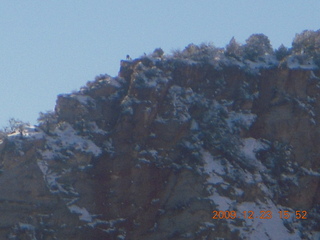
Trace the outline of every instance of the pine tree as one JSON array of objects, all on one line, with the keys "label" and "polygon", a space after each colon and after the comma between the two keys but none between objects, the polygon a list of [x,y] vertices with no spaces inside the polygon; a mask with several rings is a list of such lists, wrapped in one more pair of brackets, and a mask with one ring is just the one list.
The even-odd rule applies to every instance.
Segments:
[{"label": "pine tree", "polygon": [[290,49],[289,49],[282,44],[281,44],[279,48],[275,50],[275,53],[277,60],[281,61],[282,60],[286,57],[290,55],[291,52]]},{"label": "pine tree", "polygon": [[300,34],[296,34],[292,44],[292,48],[294,53],[300,55],[304,55],[304,57],[312,58],[315,64],[320,68],[320,29],[316,31],[306,30],[304,31]]},{"label": "pine tree", "polygon": [[164,54],[164,51],[160,48],[156,48],[153,52],[152,56],[155,57],[157,57],[162,58]]},{"label": "pine tree", "polygon": [[305,30],[300,34],[296,34],[296,35],[293,41],[292,46],[293,52],[297,54],[306,54],[308,55],[316,53],[320,53],[320,30],[316,31]]},{"label": "pine tree", "polygon": [[236,41],[234,37],[233,36],[229,43],[226,47],[225,55],[231,57],[235,58],[239,60],[240,60],[243,54],[243,50],[241,45],[238,43]]},{"label": "pine tree", "polygon": [[273,52],[273,50],[269,40],[268,37],[263,34],[252,34],[246,41],[246,45],[244,45],[244,52],[245,58],[250,59],[248,60],[255,61],[259,59],[257,58],[264,56],[268,54],[272,54]]}]

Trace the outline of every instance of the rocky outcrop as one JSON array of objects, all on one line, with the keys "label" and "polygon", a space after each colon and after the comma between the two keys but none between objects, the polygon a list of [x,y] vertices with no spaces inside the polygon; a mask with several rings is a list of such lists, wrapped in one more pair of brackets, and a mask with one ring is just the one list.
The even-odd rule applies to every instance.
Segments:
[{"label": "rocky outcrop", "polygon": [[[100,76],[75,93],[59,95],[55,111],[57,121],[48,131],[42,131],[41,125],[25,133],[22,139],[16,134],[11,134],[1,145],[2,172],[0,178],[1,203],[0,230],[1,239],[169,239],[313,239],[320,230],[318,223],[320,219],[319,150],[319,112],[320,72],[316,66],[295,68],[281,64],[270,56],[257,62],[247,60],[239,61],[218,52],[214,61],[192,60],[182,57],[166,56],[145,56],[134,60],[122,61],[118,77]],[[222,217],[215,219],[212,211],[234,211],[238,214],[236,219]],[[273,219],[261,219],[260,211],[271,211]],[[296,219],[295,211],[307,211],[307,219]],[[280,218],[279,211],[289,211],[290,219]],[[252,219],[242,214],[253,210],[257,216]]]}]

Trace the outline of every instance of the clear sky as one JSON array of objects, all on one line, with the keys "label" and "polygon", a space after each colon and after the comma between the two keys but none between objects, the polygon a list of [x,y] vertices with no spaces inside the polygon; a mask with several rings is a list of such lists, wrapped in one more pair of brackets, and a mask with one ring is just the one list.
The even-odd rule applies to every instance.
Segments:
[{"label": "clear sky", "polygon": [[133,59],[151,51],[160,46],[167,54],[176,49],[182,49],[190,43],[212,42],[216,47],[224,47],[230,40],[234,36],[238,42],[243,43],[252,33],[263,33],[268,36],[274,48],[278,48],[281,43],[289,47],[295,34],[307,29],[316,30],[320,28],[320,0],[290,0],[285,1],[273,0],[163,0],[67,0],[63,1],[51,0],[0,0],[0,127],[7,125],[8,119],[12,117],[35,124],[39,111],[54,110],[56,95],[77,90],[97,75],[106,73],[112,76],[117,76],[120,60],[125,58],[128,53]]}]

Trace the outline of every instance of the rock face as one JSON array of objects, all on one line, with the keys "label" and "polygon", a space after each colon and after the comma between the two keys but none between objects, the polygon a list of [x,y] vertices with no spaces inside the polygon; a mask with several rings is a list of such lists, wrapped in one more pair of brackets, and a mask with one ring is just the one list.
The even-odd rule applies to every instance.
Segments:
[{"label": "rock face", "polygon": [[[137,239],[141,240],[188,239],[319,239],[320,225],[320,170],[319,152],[320,132],[320,72],[316,66],[294,66],[278,62],[274,56],[268,56],[256,62],[248,60],[237,60],[217,52],[213,60],[197,60],[172,56],[145,56],[134,60],[122,61],[118,77],[100,76],[76,93],[59,95],[55,111],[55,121],[46,129],[44,124],[25,132],[22,138],[17,134],[11,134],[1,143],[0,206],[0,239]],[[225,211],[234,211],[238,217],[224,215]],[[291,216],[285,219],[279,211],[287,213]]]}]

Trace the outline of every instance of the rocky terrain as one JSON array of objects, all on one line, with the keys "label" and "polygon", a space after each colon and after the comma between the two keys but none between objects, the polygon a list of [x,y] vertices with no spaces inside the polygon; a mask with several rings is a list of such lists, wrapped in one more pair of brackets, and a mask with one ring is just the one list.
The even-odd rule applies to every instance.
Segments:
[{"label": "rocky terrain", "polygon": [[0,239],[66,239],[173,240],[192,239],[206,240],[223,239],[320,239],[320,149],[318,145],[320,141],[320,72],[316,57],[307,53],[294,44],[292,49],[280,48],[274,53],[260,34],[253,52],[249,40],[245,46],[236,45],[234,38],[224,50],[207,45],[190,45],[183,51],[166,55],[158,48],[151,54],[132,60],[122,61],[118,77],[101,75],[77,92],[58,96],[55,111],[42,116],[38,126],[28,126],[9,134],[0,143],[0,172]]}]

